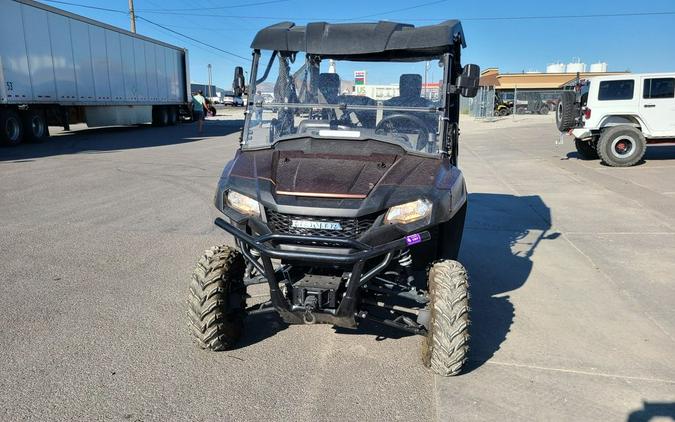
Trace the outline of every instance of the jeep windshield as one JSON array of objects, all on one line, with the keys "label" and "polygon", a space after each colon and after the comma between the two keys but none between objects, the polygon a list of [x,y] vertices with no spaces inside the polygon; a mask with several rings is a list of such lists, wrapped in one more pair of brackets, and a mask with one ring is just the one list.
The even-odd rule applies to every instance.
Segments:
[{"label": "jeep windshield", "polygon": [[361,140],[372,139],[395,144],[417,153],[436,154],[441,150],[440,140],[441,104],[444,71],[443,60],[433,59],[422,61],[364,61],[332,60],[315,55],[299,53],[261,51],[261,56],[256,56],[250,86],[255,86],[255,92],[249,92],[249,98],[253,99],[246,116],[242,148],[247,149],[265,148],[279,141],[301,137]]}]

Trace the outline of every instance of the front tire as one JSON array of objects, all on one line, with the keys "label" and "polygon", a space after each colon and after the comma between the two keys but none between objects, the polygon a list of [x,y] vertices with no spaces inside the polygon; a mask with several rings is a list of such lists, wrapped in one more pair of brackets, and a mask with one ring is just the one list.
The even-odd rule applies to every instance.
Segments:
[{"label": "front tire", "polygon": [[614,167],[628,167],[637,164],[643,157],[646,151],[646,139],[640,130],[634,127],[624,125],[622,126],[614,126],[603,131],[600,137],[597,150],[600,157],[605,164]]},{"label": "front tire", "polygon": [[188,305],[188,311],[189,325],[198,345],[203,349],[208,349],[214,351],[220,351],[232,348],[241,336],[245,314],[246,287],[243,282],[245,263],[241,254],[233,248],[228,246],[216,246],[206,251],[197,264],[193,272],[189,286]]},{"label": "front tire", "polygon": [[586,160],[594,160],[599,158],[597,150],[597,142],[593,141],[585,141],[575,138],[575,146],[578,154],[581,159]]},{"label": "front tire", "polygon": [[469,335],[469,289],[468,277],[465,269],[459,262],[451,260],[437,261],[431,268],[428,276],[430,301],[428,307],[430,311],[430,317],[427,336],[423,339],[422,350],[423,363],[439,376],[453,376],[459,374],[467,359]]}]

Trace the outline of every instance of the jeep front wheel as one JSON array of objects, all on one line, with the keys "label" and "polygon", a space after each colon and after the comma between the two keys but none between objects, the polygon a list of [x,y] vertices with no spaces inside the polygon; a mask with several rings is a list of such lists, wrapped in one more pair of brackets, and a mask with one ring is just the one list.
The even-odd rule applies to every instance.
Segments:
[{"label": "jeep front wheel", "polygon": [[646,140],[641,131],[635,127],[622,125],[609,128],[603,131],[599,139],[597,151],[600,157],[605,164],[615,167],[628,167],[637,164],[643,157],[646,151]]},{"label": "jeep front wheel", "polygon": [[189,288],[187,313],[192,334],[201,348],[219,351],[231,348],[241,336],[245,314],[246,287],[243,282],[245,263],[240,253],[232,247],[226,246],[217,246],[206,251],[197,264],[192,275]]},{"label": "jeep front wheel", "polygon": [[469,321],[469,304],[468,277],[465,269],[460,263],[452,260],[437,261],[431,268],[428,275],[430,301],[428,305],[430,316],[427,328],[428,332],[422,343],[422,357],[425,365],[441,376],[451,376],[459,374],[467,359],[469,335],[468,331]]},{"label": "jeep front wheel", "polygon": [[597,150],[597,143],[594,141],[586,141],[576,138],[574,139],[575,145],[579,157],[584,160],[593,160],[599,158]]}]

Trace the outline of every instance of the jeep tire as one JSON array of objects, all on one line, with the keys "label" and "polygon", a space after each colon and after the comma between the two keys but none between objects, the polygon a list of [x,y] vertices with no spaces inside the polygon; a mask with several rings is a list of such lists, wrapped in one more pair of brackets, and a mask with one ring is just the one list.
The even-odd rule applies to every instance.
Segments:
[{"label": "jeep tire", "polygon": [[556,109],[556,124],[559,131],[563,132],[567,131],[575,126],[575,122],[576,112],[578,108],[577,104],[575,103],[576,99],[576,94],[572,91],[563,91],[559,102]]},{"label": "jeep tire", "polygon": [[597,151],[600,157],[605,164],[614,167],[628,167],[637,164],[643,157],[646,151],[646,139],[640,130],[634,127],[625,125],[621,125],[605,129],[601,134],[598,142]]},{"label": "jeep tire", "polygon": [[469,335],[468,331],[469,323],[469,302],[468,279],[466,271],[459,262],[451,260],[442,260],[433,264],[428,272],[429,294],[429,302],[428,307],[430,314],[426,335],[422,343],[422,355],[423,363],[438,375],[445,376],[458,375],[467,359]]},{"label": "jeep tire", "polygon": [[574,142],[579,158],[583,160],[594,160],[599,158],[597,150],[597,142],[593,140],[591,141],[586,141],[576,138],[575,138]]},{"label": "jeep tire", "polygon": [[243,282],[245,263],[241,254],[233,248],[228,246],[216,246],[206,251],[197,264],[192,275],[189,288],[187,313],[192,334],[201,348],[216,351],[231,349],[241,336],[245,314],[246,287]]}]

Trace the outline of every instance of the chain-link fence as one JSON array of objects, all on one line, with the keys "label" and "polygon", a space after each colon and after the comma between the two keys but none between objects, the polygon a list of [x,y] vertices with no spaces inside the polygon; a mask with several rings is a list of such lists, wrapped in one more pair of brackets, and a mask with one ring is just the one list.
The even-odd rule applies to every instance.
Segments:
[{"label": "chain-link fence", "polygon": [[545,115],[555,111],[560,100],[562,90],[521,90],[517,89],[509,90],[496,90],[492,87],[480,87],[477,95],[473,98],[462,98],[460,109],[462,113],[468,114],[475,118],[481,118],[504,117],[514,115]]}]

